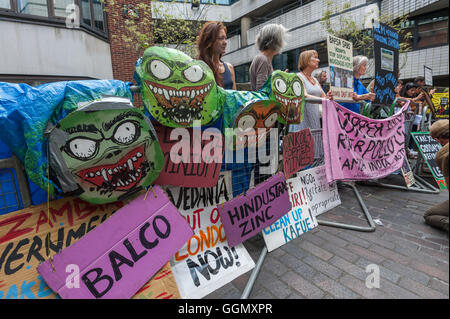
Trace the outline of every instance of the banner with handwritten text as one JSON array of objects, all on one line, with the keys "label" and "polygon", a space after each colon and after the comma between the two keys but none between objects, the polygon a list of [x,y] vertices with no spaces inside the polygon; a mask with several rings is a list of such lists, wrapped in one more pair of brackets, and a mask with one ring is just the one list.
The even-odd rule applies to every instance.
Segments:
[{"label": "banner with handwritten text", "polygon": [[401,168],[405,157],[404,116],[404,111],[409,105],[408,101],[399,112],[386,119],[376,120],[351,112],[334,101],[326,100],[323,103],[323,142],[327,181],[330,183],[337,180],[362,180],[382,178]]},{"label": "banner with handwritten text", "polygon": [[375,72],[375,80],[373,92],[376,94],[376,98],[373,103],[378,104],[391,105],[395,98],[395,94],[394,90],[397,84],[397,80],[399,59],[399,39],[398,32],[394,29],[387,25],[382,23],[373,23],[374,50]]},{"label": "banner with handwritten text", "polygon": [[220,174],[217,185],[209,188],[164,187],[168,196],[194,231],[194,235],[190,239],[175,255],[171,260],[172,269],[183,299],[201,298],[207,295],[255,267],[254,262],[243,245],[238,245],[230,249],[220,218],[217,206],[232,198],[231,172],[227,171]]},{"label": "banner with handwritten text", "polygon": [[335,98],[342,100],[352,101],[353,87],[353,46],[351,42],[345,40],[331,35],[327,35],[327,47],[329,67],[330,77],[330,91],[333,92]]},{"label": "banner with handwritten text", "polygon": [[286,178],[290,177],[295,173],[307,166],[311,164],[314,160],[314,141],[313,137],[309,128],[306,128],[297,132],[291,133],[283,137],[283,171]]},{"label": "banner with handwritten text", "polygon": [[[49,210],[46,203],[11,213],[0,218],[0,299],[23,299],[60,298],[48,286],[36,269],[41,262],[53,256],[62,249],[71,245],[106,220],[117,210],[123,206],[125,202],[117,202],[101,205],[94,205],[77,198],[65,198],[49,202]],[[158,298],[165,299],[180,298],[178,290],[170,265],[166,264],[133,298]]]}]

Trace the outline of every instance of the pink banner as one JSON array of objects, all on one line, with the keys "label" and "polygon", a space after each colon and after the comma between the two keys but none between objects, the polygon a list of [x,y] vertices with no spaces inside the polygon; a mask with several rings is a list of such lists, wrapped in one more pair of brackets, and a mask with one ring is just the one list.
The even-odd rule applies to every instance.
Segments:
[{"label": "pink banner", "polygon": [[232,200],[218,206],[220,216],[228,241],[229,246],[233,247],[252,237],[266,227],[271,225],[285,214],[290,211],[292,207],[289,198],[286,181],[282,173],[278,173],[259,185],[253,189],[249,190],[245,196],[239,196]]},{"label": "pink banner", "polygon": [[74,244],[64,249],[49,260],[38,266],[38,271],[50,287],[63,298],[71,299],[118,298],[131,298],[193,235],[193,231],[159,187],[154,187],[155,194],[151,190],[146,197],[142,195],[119,210],[102,224],[84,236]]},{"label": "pink banner", "polygon": [[409,106],[407,102],[400,111],[387,119],[379,120],[374,120],[348,110],[334,101],[326,100],[323,104],[323,142],[327,181],[330,183],[337,180],[362,180],[382,178],[401,168],[405,157],[404,118],[404,110]]}]

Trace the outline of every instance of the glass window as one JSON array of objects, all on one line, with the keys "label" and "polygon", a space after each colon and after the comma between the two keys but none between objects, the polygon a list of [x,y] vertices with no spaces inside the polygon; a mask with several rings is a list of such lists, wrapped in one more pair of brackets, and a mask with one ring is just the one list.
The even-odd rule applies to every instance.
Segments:
[{"label": "glass window", "polygon": [[418,19],[417,24],[417,42],[416,49],[419,49],[432,46],[442,45],[448,43],[448,16],[437,16],[437,17]]},{"label": "glass window", "polygon": [[53,0],[54,6],[54,15],[58,17],[67,17],[68,13],[66,13],[66,7],[71,4],[74,4],[74,0]]},{"label": "glass window", "polygon": [[28,14],[41,16],[48,17],[48,15],[47,0],[17,0],[17,7],[18,13],[24,14]]},{"label": "glass window", "polygon": [[103,21],[104,14],[102,13],[104,13],[102,4],[100,0],[93,0],[93,6],[94,20],[94,24],[96,28],[103,31],[105,29],[104,24],[104,19]]},{"label": "glass window", "polygon": [[81,12],[82,14],[82,19],[83,23],[88,24],[86,25],[92,26],[91,9],[89,0],[81,0],[82,4]]},{"label": "glass window", "polygon": [[10,0],[0,0],[0,8],[9,9],[11,9],[11,5]]}]

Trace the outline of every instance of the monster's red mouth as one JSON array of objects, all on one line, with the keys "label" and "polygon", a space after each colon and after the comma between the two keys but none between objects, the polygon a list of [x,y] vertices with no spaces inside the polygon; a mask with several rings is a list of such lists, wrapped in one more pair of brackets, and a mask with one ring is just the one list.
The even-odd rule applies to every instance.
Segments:
[{"label": "monster's red mouth", "polygon": [[122,157],[118,163],[107,165],[101,165],[82,170],[76,173],[80,178],[102,188],[105,188],[116,191],[126,191],[137,185],[144,175],[146,175],[146,170],[148,163],[145,158],[145,144],[137,147]]},{"label": "monster's red mouth", "polygon": [[192,121],[201,119],[201,112],[203,109],[203,103],[204,99],[211,90],[213,83],[209,83],[201,86],[191,86],[178,89],[149,81],[145,81],[147,86],[158,101],[159,106],[163,108],[163,114],[160,114],[165,118],[169,118],[182,125],[189,125]]},{"label": "monster's red mouth", "polygon": [[274,97],[275,95],[276,100],[284,106],[281,113],[286,122],[291,123],[300,123],[301,119],[301,110],[300,110],[302,102],[302,97],[300,97],[292,99],[286,98],[274,92]]}]

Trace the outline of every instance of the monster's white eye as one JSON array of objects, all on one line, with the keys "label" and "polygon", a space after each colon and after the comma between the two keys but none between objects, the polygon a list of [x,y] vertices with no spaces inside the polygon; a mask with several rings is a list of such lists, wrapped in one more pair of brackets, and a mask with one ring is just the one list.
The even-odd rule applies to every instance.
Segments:
[{"label": "monster's white eye", "polygon": [[277,113],[273,113],[275,114],[271,114],[265,121],[264,119],[264,124],[266,128],[271,128],[275,124],[278,117],[278,115]]},{"label": "monster's white eye", "polygon": [[150,64],[150,70],[153,75],[157,78],[161,80],[165,80],[166,79],[171,75],[171,71],[169,67],[163,62],[159,60],[152,60]]},{"label": "monster's white eye", "polygon": [[90,139],[84,138],[75,138],[69,142],[68,147],[71,154],[81,160],[88,159],[94,155],[96,153],[97,145],[96,141]]},{"label": "monster's white eye", "polygon": [[128,144],[133,143],[137,136],[136,131],[137,133],[136,125],[135,123],[128,121],[123,123],[117,127],[114,133],[114,140],[120,143],[124,144]]},{"label": "monster's white eye", "polygon": [[295,81],[292,86],[293,91],[296,96],[300,97],[302,93],[302,87],[300,82],[299,81]]},{"label": "monster's white eye", "polygon": [[245,115],[241,117],[238,122],[238,128],[243,131],[246,131],[250,129],[253,129],[256,122],[253,116],[249,115]]},{"label": "monster's white eye", "polygon": [[184,71],[184,75],[188,81],[196,83],[194,82],[196,82],[200,81],[203,77],[203,71],[201,67],[197,65],[193,65]]},{"label": "monster's white eye", "polygon": [[275,86],[277,90],[281,93],[285,93],[287,89],[287,87],[285,81],[281,79],[276,79],[275,82]]}]

